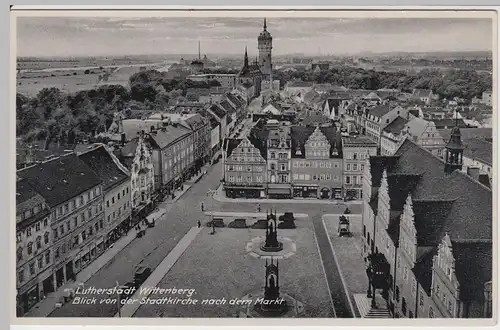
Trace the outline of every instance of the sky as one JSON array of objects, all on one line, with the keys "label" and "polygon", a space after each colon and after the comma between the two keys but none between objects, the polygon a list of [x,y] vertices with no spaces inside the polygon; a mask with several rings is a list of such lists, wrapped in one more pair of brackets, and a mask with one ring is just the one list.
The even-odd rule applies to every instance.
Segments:
[{"label": "sky", "polygon": [[[154,54],[197,54],[199,40],[202,54],[223,54],[234,55],[243,53],[246,44],[250,56],[257,55],[257,38],[263,27],[263,18],[242,18],[232,17],[216,18],[144,17],[140,18],[126,17],[17,17],[17,56],[98,56]],[[388,52],[475,51],[492,51],[492,20],[487,18],[267,18],[268,31],[273,35],[273,54],[278,55],[301,53],[306,55],[331,54],[356,54],[362,52]]]}]

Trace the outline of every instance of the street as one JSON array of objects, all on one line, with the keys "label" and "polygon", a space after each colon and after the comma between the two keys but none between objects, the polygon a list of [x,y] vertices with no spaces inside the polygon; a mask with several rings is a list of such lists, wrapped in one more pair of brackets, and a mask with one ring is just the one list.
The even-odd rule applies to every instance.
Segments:
[{"label": "street", "polygon": [[[144,237],[136,239],[116,255],[112,260],[95,274],[85,285],[100,288],[111,288],[116,286],[116,282],[123,284],[132,280],[136,266],[140,264],[155,269],[182,238],[200,219],[203,224],[208,220],[201,210],[201,202],[203,202],[205,211],[242,212],[255,212],[259,203],[244,203],[218,202],[206,194],[209,189],[216,189],[220,182],[222,164],[218,163],[209,169],[206,175],[180,198],[176,203],[168,205],[160,205],[159,208],[166,208],[166,214],[157,221],[154,229],[148,229]],[[345,209],[344,204],[314,204],[313,200],[311,204],[276,203],[272,204],[272,208],[279,212],[307,213],[313,222],[318,244],[320,251],[337,317],[352,317],[342,283],[321,218],[323,214],[341,214]],[[52,313],[48,317],[111,317],[117,313],[117,306],[112,304],[83,304],[79,305],[67,303]],[[351,212],[361,214],[361,205],[350,205]],[[262,212],[271,204],[261,204]],[[109,297],[101,295],[97,299]],[[91,294],[85,298],[93,298]]]}]

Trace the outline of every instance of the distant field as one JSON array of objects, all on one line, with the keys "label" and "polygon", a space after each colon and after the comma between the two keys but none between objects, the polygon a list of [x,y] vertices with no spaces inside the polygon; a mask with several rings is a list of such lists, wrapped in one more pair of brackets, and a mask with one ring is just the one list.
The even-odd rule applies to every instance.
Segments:
[{"label": "distant field", "polygon": [[93,73],[85,74],[83,69],[69,70],[62,70],[47,72],[27,72],[18,74],[16,82],[17,86],[17,92],[29,96],[35,96],[41,89],[46,88],[55,87],[67,92],[72,93],[88,89],[94,88],[99,81],[99,77],[105,73],[105,71],[96,68],[89,70]]},{"label": "distant field", "polygon": [[138,66],[132,66],[128,67],[121,67],[116,69],[107,79],[103,79],[99,84],[99,85],[103,85],[110,84],[117,85],[128,86],[129,78],[134,74],[140,71],[140,67]]},{"label": "distant field", "polygon": [[32,60],[24,58],[18,58],[17,65],[17,69],[24,70],[39,70],[61,68],[67,68],[92,67],[125,65],[129,64],[133,65],[138,64],[146,64],[155,63],[163,59],[156,57],[138,57],[136,58],[86,58],[68,59],[54,60],[36,59]]}]

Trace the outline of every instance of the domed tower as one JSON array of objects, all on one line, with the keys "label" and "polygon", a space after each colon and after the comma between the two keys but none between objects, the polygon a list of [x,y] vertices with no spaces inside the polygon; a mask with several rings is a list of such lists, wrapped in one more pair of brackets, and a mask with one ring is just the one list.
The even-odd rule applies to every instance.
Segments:
[{"label": "domed tower", "polygon": [[451,132],[450,138],[446,146],[445,163],[445,172],[450,173],[457,169],[462,171],[463,159],[463,153],[464,147],[462,143],[461,137],[461,133],[457,123],[456,123],[454,127]]},{"label": "domed tower", "polygon": [[271,34],[267,31],[267,27],[266,18],[264,18],[264,29],[260,34],[258,38],[259,61],[259,65],[263,75],[263,78],[267,80],[271,80],[272,70],[272,38]]}]

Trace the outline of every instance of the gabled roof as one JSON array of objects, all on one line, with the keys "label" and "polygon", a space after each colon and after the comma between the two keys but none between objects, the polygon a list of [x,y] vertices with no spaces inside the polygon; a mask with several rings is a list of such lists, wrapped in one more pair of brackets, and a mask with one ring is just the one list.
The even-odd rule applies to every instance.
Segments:
[{"label": "gabled roof", "polygon": [[[291,147],[291,158],[305,158],[305,145],[308,139],[315,129],[315,127],[311,126],[291,126],[291,138],[292,142]],[[342,148],[341,137],[340,132],[337,132],[336,128],[332,126],[327,127],[319,127],[320,130],[327,139],[330,145],[329,158],[342,158]],[[332,156],[332,152],[336,149],[338,156]],[[297,152],[300,150],[300,153]]]},{"label": "gabled roof", "polygon": [[438,245],[442,237],[444,227],[454,202],[453,200],[413,200],[414,221],[417,232],[417,246],[434,246]]},{"label": "gabled roof", "polygon": [[492,279],[493,259],[492,242],[470,241],[464,241],[452,240],[452,249],[455,260],[455,273],[460,284],[460,300],[467,301],[481,299],[484,295],[484,284]]},{"label": "gabled roof", "polygon": [[103,180],[73,153],[72,153],[17,171],[17,177],[26,179],[35,190],[40,193],[50,207],[54,207],[79,195],[101,184]]},{"label": "gabled roof", "polygon": [[91,150],[81,154],[78,157],[100,177],[103,182],[103,189],[106,191],[119,184],[129,179],[129,175],[124,170],[123,165],[118,163],[118,159],[114,159],[113,157],[104,146],[100,146]]},{"label": "gabled roof", "polygon": [[432,119],[437,129],[450,128],[452,128],[456,126],[456,125],[460,128],[466,128],[467,126],[463,119],[457,119],[459,120],[448,118],[450,119]]},{"label": "gabled roof", "polygon": [[403,130],[408,122],[407,120],[402,117],[399,116],[388,125],[383,129],[383,131],[394,134],[400,134],[402,130]]},{"label": "gabled roof", "polygon": [[29,217],[22,220],[20,219],[16,223],[16,229],[21,230],[33,224],[49,214],[50,213],[48,209],[45,204],[45,199],[30,185],[26,179],[21,179],[16,181],[16,215],[19,214],[19,215],[23,214],[28,210],[32,210],[36,206],[42,206],[38,213],[33,214]]},{"label": "gabled roof", "polygon": [[154,143],[155,145],[161,149],[163,149],[175,142],[181,139],[190,134],[191,134],[191,130],[188,129],[180,125],[170,125],[166,127],[159,129],[154,133],[150,134],[150,141]]},{"label": "gabled roof", "polygon": [[250,82],[246,81],[247,82],[243,82],[242,85],[243,87],[247,89],[252,87],[254,85]]},{"label": "gabled roof", "polygon": [[235,107],[242,107],[243,103],[242,104],[242,100],[238,99],[235,95],[231,93],[227,93],[226,95],[227,97],[230,101],[231,102],[237,106]]},{"label": "gabled roof", "polygon": [[437,254],[437,249],[434,247],[426,250],[421,254],[416,263],[413,269],[413,273],[414,273],[418,281],[427,294],[430,295],[431,293],[432,277],[433,257]]},{"label": "gabled roof", "polygon": [[406,127],[407,132],[412,136],[416,136],[418,137],[422,136],[422,135],[427,128],[430,123],[430,122],[425,120],[421,118],[414,118],[407,122]]},{"label": "gabled roof", "polygon": [[372,108],[370,108],[368,114],[380,118],[387,114],[388,113],[396,107],[391,107],[390,105],[386,104],[382,104],[380,105],[375,106]]},{"label": "gabled roof", "polygon": [[454,201],[440,233],[448,232],[451,239],[492,239],[492,228],[493,224],[492,215],[492,191],[461,171],[455,171],[449,174],[444,171],[444,161],[407,139],[396,152],[395,156],[400,157],[391,171],[402,173],[418,173],[422,175],[412,192],[412,200],[439,201]]},{"label": "gabled roof", "polygon": [[240,144],[243,139],[228,138],[224,140],[223,150],[227,150],[227,157],[229,157],[232,153],[233,150]]},{"label": "gabled roof", "polygon": [[261,155],[264,159],[267,159],[267,141],[269,134],[270,131],[266,128],[265,127],[261,127],[253,126],[248,136],[249,141],[260,151]]},{"label": "gabled roof", "polygon": [[383,174],[384,169],[388,169],[388,172],[393,168],[398,160],[399,156],[372,156],[369,158],[370,164],[370,171],[371,175],[372,187],[380,187],[381,181]]},{"label": "gabled roof", "polygon": [[226,100],[224,100],[219,103],[222,108],[227,112],[225,113],[231,114],[235,112],[236,112],[236,110],[231,104],[231,103]]},{"label": "gabled roof", "polygon": [[413,92],[413,96],[418,97],[428,97],[430,95],[431,91],[432,90],[424,89],[414,89]]},{"label": "gabled roof", "polygon": [[209,109],[220,119],[224,118],[225,115],[226,117],[226,112],[221,106],[217,104],[214,104],[210,106]]}]

